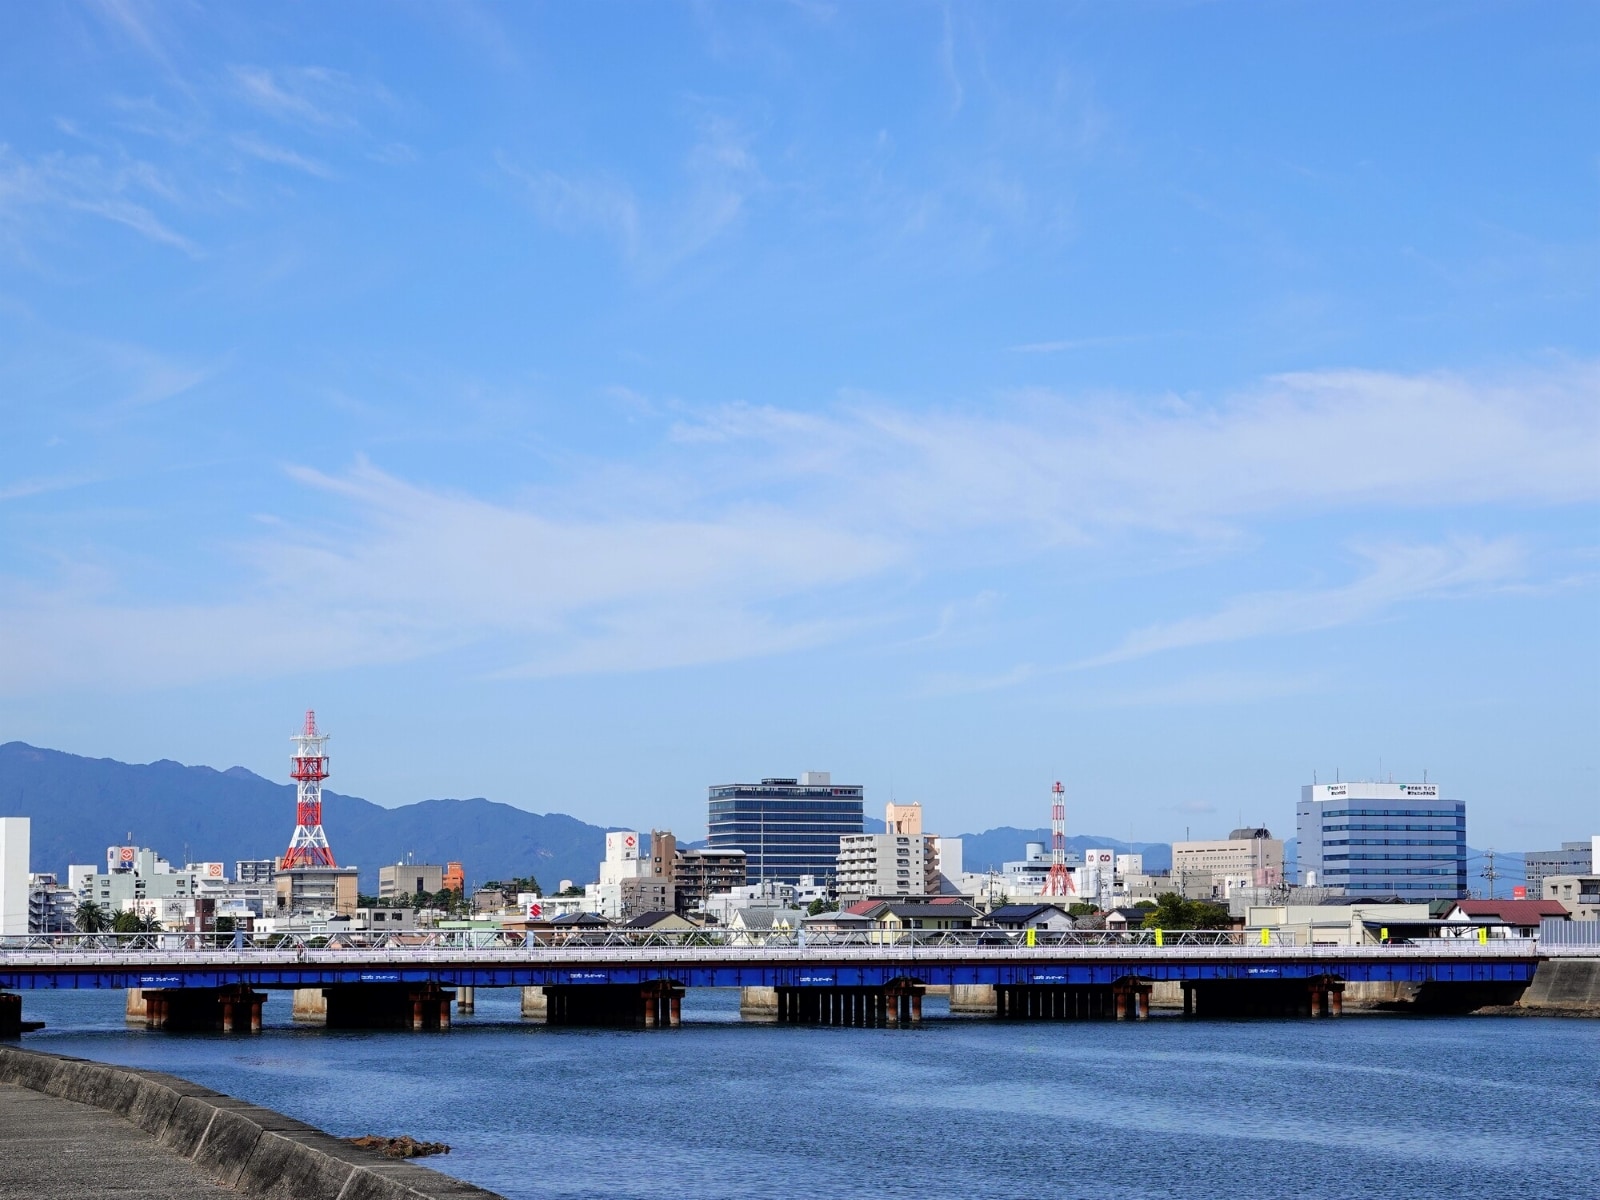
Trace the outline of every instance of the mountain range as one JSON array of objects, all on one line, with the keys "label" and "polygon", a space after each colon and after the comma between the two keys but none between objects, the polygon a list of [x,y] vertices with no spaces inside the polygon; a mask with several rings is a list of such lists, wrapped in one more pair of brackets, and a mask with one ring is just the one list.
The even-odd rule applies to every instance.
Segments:
[{"label": "mountain range", "polygon": [[[174,863],[190,861],[224,861],[231,876],[236,859],[274,857],[287,848],[293,811],[294,785],[275,783],[238,766],[223,771],[164,760],[144,765],[89,758],[14,742],[0,745],[0,814],[31,817],[33,869],[63,872],[69,863],[102,864],[107,845],[136,844],[152,848]],[[581,884],[596,878],[607,829],[561,813],[540,814],[483,798],[433,799],[389,809],[357,797],[324,791],[324,825],[338,862],[358,864],[362,891],[376,892],[378,866],[405,860],[463,863],[470,883],[534,874],[548,891],[567,878]],[[1023,857],[1026,842],[1049,842],[1049,829],[1006,826],[962,835],[964,869],[977,873]],[[1172,849],[1168,843],[1124,841],[1090,834],[1069,836],[1067,847],[1080,853],[1092,847],[1143,853],[1146,871],[1170,869]],[[1519,857],[1502,857],[1504,888],[1521,881]],[[867,831],[882,831],[882,821],[868,817]],[[1291,838],[1285,849],[1292,863],[1295,847]]]},{"label": "mountain range", "polygon": [[[236,859],[276,857],[286,850],[293,826],[295,786],[271,782],[239,766],[222,771],[165,760],[140,765],[77,756],[15,742],[0,745],[0,815],[30,816],[33,869],[64,872],[70,863],[104,864],[107,846],[129,844],[149,847],[177,865],[189,860],[224,862],[231,877]],[[324,790],[324,827],[337,862],[359,865],[361,891],[376,893],[378,867],[410,857],[419,862],[462,861],[471,883],[533,874],[550,891],[565,877],[581,883],[592,879],[603,853],[605,829],[560,813],[540,814],[484,799],[435,799],[393,808]]]},{"label": "mountain range", "polygon": [[[35,869],[63,872],[70,863],[102,864],[107,846],[133,844],[150,847],[171,861],[222,861],[231,873],[237,859],[273,857],[284,852],[292,827],[294,786],[270,781],[240,767],[219,770],[164,760],[142,765],[95,759],[10,741],[0,747],[0,814],[31,817],[31,857]],[[389,809],[357,797],[324,790],[324,826],[338,862],[359,865],[361,890],[376,892],[378,866],[410,858],[420,862],[462,861],[471,883],[533,874],[551,891],[564,877],[583,884],[596,876],[607,829],[561,813],[540,814],[483,798],[427,800]],[[1004,827],[962,836],[965,869],[979,871],[1023,856],[1026,841],[1049,841],[1049,830]],[[1164,843],[1135,843],[1132,849],[1144,853],[1147,870],[1170,866],[1170,847]],[[1068,839],[1069,848],[1080,851],[1095,845],[1127,850],[1128,844],[1083,834]],[[869,816],[865,828],[881,832],[882,822]]]}]

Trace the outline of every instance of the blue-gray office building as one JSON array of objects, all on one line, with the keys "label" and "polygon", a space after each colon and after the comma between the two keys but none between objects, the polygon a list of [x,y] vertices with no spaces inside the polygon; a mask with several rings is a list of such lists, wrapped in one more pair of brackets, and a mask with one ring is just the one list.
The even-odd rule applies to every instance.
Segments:
[{"label": "blue-gray office building", "polygon": [[796,778],[766,778],[758,784],[719,784],[709,788],[708,845],[713,850],[744,850],[748,879],[752,884],[766,880],[797,884],[801,875],[810,875],[821,885],[835,873],[842,835],[863,833],[863,786],[833,784],[828,772],[807,772]]},{"label": "blue-gray office building", "polygon": [[1348,896],[1398,896],[1410,900],[1467,897],[1466,815],[1464,802],[1440,798],[1437,784],[1349,783],[1304,785],[1297,809],[1299,864],[1302,883],[1345,888]]}]

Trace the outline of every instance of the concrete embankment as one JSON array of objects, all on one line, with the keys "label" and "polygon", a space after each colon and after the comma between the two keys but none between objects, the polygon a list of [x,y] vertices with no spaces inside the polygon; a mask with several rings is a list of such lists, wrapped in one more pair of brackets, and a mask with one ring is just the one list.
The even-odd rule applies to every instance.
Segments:
[{"label": "concrete embankment", "polygon": [[[215,1184],[245,1195],[296,1200],[497,1200],[497,1195],[421,1166],[386,1160],[282,1114],[242,1102],[173,1076],[15,1048],[0,1047],[0,1083],[15,1085],[43,1095],[113,1113],[149,1135],[155,1145],[188,1162]],[[132,1164],[118,1164],[114,1144],[87,1152],[105,1151],[104,1171],[113,1179],[120,1171],[126,1184]],[[40,1194],[64,1194],[55,1188]]]},{"label": "concrete embankment", "polygon": [[1532,981],[1520,999],[1518,1008],[1531,1013],[1540,1013],[1600,1016],[1600,957],[1592,958],[1553,958],[1541,962]]}]

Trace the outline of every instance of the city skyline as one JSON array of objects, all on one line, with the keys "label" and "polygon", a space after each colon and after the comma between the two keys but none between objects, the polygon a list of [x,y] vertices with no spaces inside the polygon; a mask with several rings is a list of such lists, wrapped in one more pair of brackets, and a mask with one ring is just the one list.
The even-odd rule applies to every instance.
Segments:
[{"label": "city skyline", "polygon": [[1432,780],[1466,806],[1471,845],[1541,850],[1600,829],[1599,417],[1592,41],[1583,7],[1369,6],[1358,24],[1331,10],[1155,4],[1101,9],[685,6],[638,9],[395,9],[376,43],[363,10],[180,10],[127,2],[18,10],[0,57],[0,410],[11,451],[0,471],[0,739],[134,762],[168,758],[287,781],[290,736],[310,706],[331,736],[329,789],[386,805],[472,795],[609,824],[698,829],[709,785],[818,771],[864,786],[868,805],[918,800],[943,831],[1045,825],[1052,781],[1067,785],[1069,831],[1160,842],[1258,822],[1288,837],[1300,789],[1315,778]]}]

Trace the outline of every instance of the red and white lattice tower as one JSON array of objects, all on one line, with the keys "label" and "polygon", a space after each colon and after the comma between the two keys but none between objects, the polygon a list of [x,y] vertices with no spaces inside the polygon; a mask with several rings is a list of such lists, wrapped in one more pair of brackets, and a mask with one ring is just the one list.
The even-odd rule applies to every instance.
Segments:
[{"label": "red and white lattice tower", "polygon": [[297,784],[297,824],[288,849],[278,864],[281,870],[314,867],[333,868],[336,864],[322,826],[321,786],[328,773],[328,758],[324,749],[329,736],[317,732],[314,711],[308,710],[305,717],[304,731],[291,739],[297,746],[292,760],[291,777]]},{"label": "red and white lattice tower", "polygon": [[1051,842],[1051,865],[1043,890],[1043,895],[1061,897],[1075,894],[1075,887],[1072,876],[1065,863],[1065,853],[1066,849],[1064,791],[1063,784],[1057,780],[1052,787]]}]

